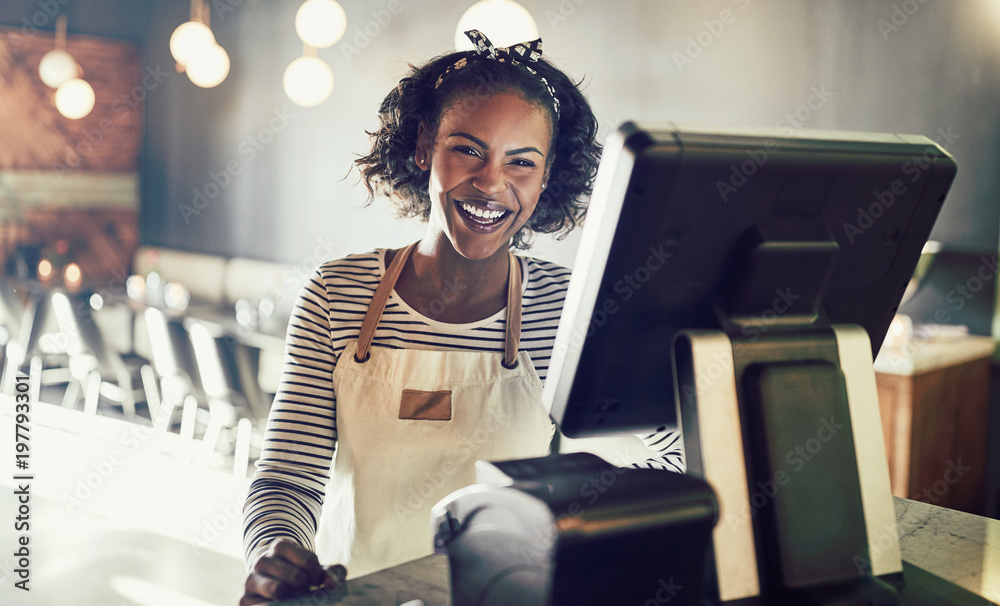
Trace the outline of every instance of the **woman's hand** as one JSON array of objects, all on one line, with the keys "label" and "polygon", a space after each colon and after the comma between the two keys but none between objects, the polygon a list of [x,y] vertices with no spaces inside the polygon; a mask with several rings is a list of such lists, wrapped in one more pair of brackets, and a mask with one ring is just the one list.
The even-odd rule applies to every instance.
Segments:
[{"label": "woman's hand", "polygon": [[299,596],[317,589],[335,591],[344,583],[346,576],[346,569],[340,564],[322,568],[316,554],[288,539],[280,539],[271,544],[270,548],[255,564],[245,583],[245,592],[240,601],[240,606],[246,606]]}]

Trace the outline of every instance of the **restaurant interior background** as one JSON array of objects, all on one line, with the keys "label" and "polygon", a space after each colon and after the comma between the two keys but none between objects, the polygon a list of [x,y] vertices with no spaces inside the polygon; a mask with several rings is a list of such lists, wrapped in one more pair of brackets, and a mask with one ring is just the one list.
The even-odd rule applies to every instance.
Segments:
[{"label": "restaurant interior background", "polygon": [[[219,85],[203,89],[176,68],[169,47],[172,32],[191,17],[189,0],[4,0],[0,5],[0,252],[7,277],[58,288],[99,294],[102,302],[87,301],[111,348],[132,362],[146,353],[151,370],[136,379],[136,413],[114,405],[98,379],[97,410],[85,411],[89,376],[77,381],[78,398],[60,408],[63,392],[42,389],[56,401],[35,405],[31,458],[35,470],[32,537],[32,603],[63,603],[58,596],[75,595],[87,604],[233,604],[241,591],[240,507],[248,475],[227,471],[259,447],[259,421],[266,413],[284,319],[298,289],[321,261],[382,246],[396,247],[422,236],[423,223],[396,219],[384,199],[369,206],[351,161],[365,150],[379,104],[408,66],[453,49],[458,21],[472,1],[343,0],[347,29],[338,44],[312,51],[332,69],[334,84],[329,98],[313,107],[299,106],[282,89],[286,67],[305,53],[294,22],[302,0],[213,0],[207,3],[212,33],[231,59],[228,75]],[[900,309],[917,325],[944,324],[983,338],[1000,337],[996,290],[996,258],[1000,241],[1000,0],[945,2],[906,0],[868,2],[727,0],[668,2],[577,0],[522,0],[544,40],[544,56],[584,83],[605,139],[625,119],[716,126],[916,133],[938,141],[958,161],[959,173],[931,237],[941,245],[917,291]],[[175,403],[195,410],[186,429],[174,416],[163,432],[152,430],[153,410],[142,405],[144,380],[151,380],[163,405],[174,386],[155,360],[154,316],[136,308],[136,300],[173,308],[165,317],[167,330],[207,334],[223,364],[258,373],[240,408],[213,394],[202,358],[203,381]],[[966,509],[996,518],[1000,496],[996,381],[989,342],[976,416],[968,416],[962,401],[969,378],[945,378],[929,396],[957,399],[951,442],[979,442],[978,458],[970,462]],[[97,97],[92,112],[76,120],[59,115],[52,90],[39,80],[39,60],[55,45],[58,16],[67,17],[66,47]],[[579,232],[562,241],[539,236],[531,254],[572,267]],[[0,560],[0,595],[8,595],[17,573],[5,533]],[[208,410],[227,413],[212,455],[197,446],[210,424]],[[226,306],[236,319],[198,322],[194,309]],[[0,512],[5,524],[16,516],[17,504],[5,485]],[[15,448],[4,445],[1,483],[10,484]],[[911,479],[908,497],[947,502],[940,493],[920,493],[921,482]],[[950,455],[934,453],[929,477],[939,477]],[[257,414],[245,435],[237,420],[245,409]],[[4,433],[14,433],[12,406],[4,402]],[[937,338],[963,344],[955,329],[943,328]],[[247,382],[220,387],[230,396]],[[48,261],[50,276],[38,276],[40,262]],[[967,436],[969,426],[984,431],[980,439]],[[74,262],[81,276],[64,273]]]}]

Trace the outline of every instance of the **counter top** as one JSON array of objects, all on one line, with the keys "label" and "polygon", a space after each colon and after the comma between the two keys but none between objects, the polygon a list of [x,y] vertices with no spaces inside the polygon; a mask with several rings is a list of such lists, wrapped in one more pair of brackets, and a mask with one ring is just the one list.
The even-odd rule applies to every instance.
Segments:
[{"label": "counter top", "polygon": [[993,602],[1000,602],[1000,521],[940,507],[917,501],[895,497],[898,531],[904,560]]},{"label": "counter top", "polygon": [[895,348],[883,347],[874,361],[875,372],[907,376],[914,375],[991,356],[995,346],[993,338],[981,336],[965,336],[953,338],[914,339],[905,347]]},{"label": "counter top", "polygon": [[[895,497],[898,530],[903,557],[907,565],[908,588],[926,580],[916,576],[929,572],[991,602],[1000,602],[1000,521],[990,519],[911,500]],[[425,606],[449,606],[450,598],[447,556],[433,555],[355,579],[349,579],[346,587],[326,597],[316,596],[276,603],[284,606],[327,605],[379,605],[398,606],[416,598],[422,600]]]}]

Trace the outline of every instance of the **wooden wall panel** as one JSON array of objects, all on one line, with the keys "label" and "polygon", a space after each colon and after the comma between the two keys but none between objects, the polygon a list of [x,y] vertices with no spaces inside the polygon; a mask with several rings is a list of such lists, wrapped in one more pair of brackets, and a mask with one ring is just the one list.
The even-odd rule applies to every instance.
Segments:
[{"label": "wooden wall panel", "polygon": [[19,29],[0,27],[0,165],[0,169],[77,170],[116,172],[136,170],[142,137],[144,101],[148,89],[158,81],[152,75],[144,86],[139,47],[130,42],[68,34],[66,48],[83,70],[82,76],[95,90],[95,107],[89,115],[77,120],[66,119],[55,109],[54,98],[55,91],[43,83],[37,72],[42,56],[54,47],[54,33],[41,31],[31,36],[22,35]]}]

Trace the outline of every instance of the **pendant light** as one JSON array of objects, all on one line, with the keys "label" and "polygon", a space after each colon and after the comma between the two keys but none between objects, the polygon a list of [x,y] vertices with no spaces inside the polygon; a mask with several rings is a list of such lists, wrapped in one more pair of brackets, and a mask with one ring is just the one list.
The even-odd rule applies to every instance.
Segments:
[{"label": "pendant light", "polygon": [[58,111],[68,119],[79,119],[88,115],[94,107],[96,99],[95,92],[89,83],[79,78],[75,78],[61,84],[55,94],[55,104]]},{"label": "pendant light", "polygon": [[230,67],[229,57],[225,50],[219,45],[215,45],[206,50],[194,60],[187,64],[186,72],[190,80],[199,87],[206,88],[211,88],[221,83],[227,77]]},{"label": "pendant light", "polygon": [[482,0],[470,6],[460,19],[455,34],[455,50],[473,50],[473,44],[463,32],[473,29],[481,30],[496,47],[508,46],[521,42],[534,40],[539,37],[537,25],[529,12],[523,6],[512,0]]},{"label": "pendant light", "polygon": [[320,104],[330,96],[334,83],[333,73],[328,64],[316,56],[316,49],[306,44],[303,56],[296,59],[286,68],[283,78],[283,86],[286,93],[293,102],[302,107],[313,107]]},{"label": "pendant light", "polygon": [[230,67],[229,57],[225,50],[218,44],[210,27],[210,11],[202,0],[191,0],[190,20],[177,27],[171,35],[169,45],[171,53],[178,65],[178,69],[186,72],[190,80],[199,87],[210,88],[218,85],[227,77]]},{"label": "pendant light", "polygon": [[303,42],[304,48],[303,56],[292,61],[286,69],[283,76],[283,87],[290,100],[301,107],[314,107],[325,101],[331,94],[334,83],[333,73],[328,64],[317,56],[316,48],[328,48],[341,40],[346,30],[346,13],[340,4],[334,0],[306,0],[297,11],[295,21],[296,32]]},{"label": "pendant light", "polygon": [[78,66],[73,58],[65,49],[67,19],[66,15],[59,15],[57,19],[55,38],[55,47],[42,57],[39,67],[39,74],[43,82],[51,88],[57,88],[65,82],[77,77],[79,70]]},{"label": "pendant light", "polygon": [[59,15],[56,24],[55,48],[44,55],[39,63],[39,76],[46,85],[57,89],[54,96],[54,102],[57,110],[68,119],[79,119],[89,114],[95,105],[96,97],[92,86],[80,77],[82,70],[71,55],[65,49],[66,44],[67,16]]},{"label": "pendant light", "polygon": [[327,48],[337,43],[343,36],[346,30],[346,14],[342,6],[335,0],[306,0],[297,11],[295,21],[296,32],[305,44],[315,48]]}]

